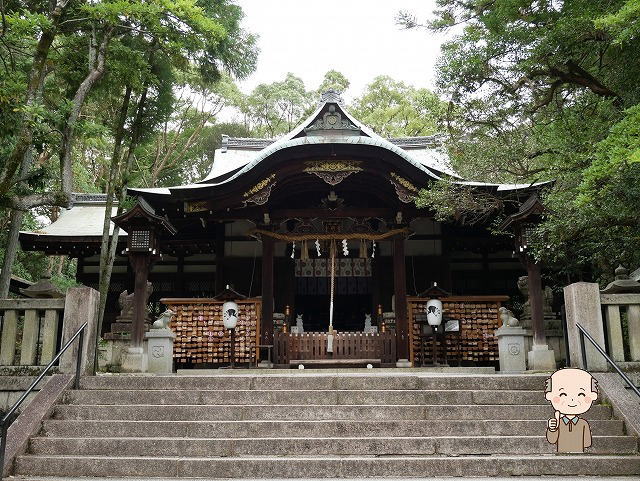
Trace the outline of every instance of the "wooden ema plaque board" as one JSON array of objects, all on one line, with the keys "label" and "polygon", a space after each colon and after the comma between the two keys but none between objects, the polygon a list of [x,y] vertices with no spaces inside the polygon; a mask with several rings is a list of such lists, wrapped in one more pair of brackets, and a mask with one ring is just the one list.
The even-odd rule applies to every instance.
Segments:
[{"label": "wooden ema plaque board", "polygon": [[[498,342],[494,332],[502,325],[499,315],[499,309],[504,301],[508,300],[508,296],[452,296],[439,299],[443,302],[443,322],[450,320],[458,320],[460,329],[460,340],[451,338],[446,341],[447,357],[451,360],[456,360],[476,362],[494,362],[499,360],[498,353]],[[420,361],[420,324],[415,322],[415,314],[426,313],[426,305],[430,298],[408,297],[409,322],[411,334],[411,358],[416,366]],[[433,346],[430,338],[425,344],[427,360],[431,359]],[[437,339],[437,349],[442,353],[441,339]]]},{"label": "wooden ema plaque board", "polygon": [[[171,320],[170,327],[176,334],[173,357],[176,363],[206,364],[216,364],[231,363],[231,342],[230,331],[224,328],[222,316],[222,309],[224,302],[211,299],[161,299],[161,302],[175,313]],[[235,363],[256,363],[256,348],[260,331],[261,301],[257,299],[236,300],[239,310],[235,341]]]}]

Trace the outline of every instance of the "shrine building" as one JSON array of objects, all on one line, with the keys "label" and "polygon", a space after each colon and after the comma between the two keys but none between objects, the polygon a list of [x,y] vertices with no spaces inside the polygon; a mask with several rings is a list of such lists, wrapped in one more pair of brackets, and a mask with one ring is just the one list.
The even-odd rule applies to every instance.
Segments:
[{"label": "shrine building", "polygon": [[[417,365],[422,346],[425,304],[432,296],[442,299],[445,322],[457,321],[456,337],[446,340],[444,351],[461,363],[494,364],[499,360],[494,332],[500,325],[498,308],[517,291],[517,279],[528,272],[514,252],[513,239],[491,235],[486,225],[466,226],[435,221],[433,211],[415,207],[416,195],[442,177],[494,193],[515,193],[524,202],[535,194],[540,185],[513,185],[472,182],[462,178],[450,167],[440,136],[384,139],[346,112],[339,95],[331,91],[324,94],[316,111],[291,132],[277,139],[232,138],[224,136],[208,176],[195,184],[161,188],[130,188],[127,193],[136,200],[133,208],[111,218],[121,228],[102,334],[126,331],[123,307],[129,293],[136,292],[128,332],[133,346],[141,346],[147,325],[147,298],[154,318],[168,306],[174,313],[170,326],[176,333],[174,360],[179,367],[218,366],[230,361],[227,334],[221,324],[221,302],[232,297],[239,304],[240,321],[234,361],[251,365],[269,354],[277,365],[285,366],[295,359],[375,359],[383,365]],[[62,212],[58,220],[36,232],[21,232],[22,249],[78,258],[77,281],[97,290],[105,195],[77,193],[73,207]],[[335,334],[333,353],[326,350],[326,335]]]}]

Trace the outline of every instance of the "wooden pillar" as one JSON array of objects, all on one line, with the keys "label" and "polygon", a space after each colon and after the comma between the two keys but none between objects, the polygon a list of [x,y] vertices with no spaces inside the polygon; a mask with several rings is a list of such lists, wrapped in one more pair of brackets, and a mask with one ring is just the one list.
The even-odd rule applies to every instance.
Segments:
[{"label": "wooden pillar", "polygon": [[368,259],[371,263],[371,278],[370,280],[371,284],[370,288],[372,304],[371,309],[371,313],[377,313],[377,308],[379,304],[381,304],[380,288],[379,277],[379,263],[377,262],[379,259],[374,258],[372,259]]},{"label": "wooden pillar", "polygon": [[225,256],[225,223],[220,223],[216,229],[215,247],[214,247],[216,259],[216,263],[215,282],[214,291],[216,295],[222,291],[225,285],[224,278],[224,265],[223,267]]},{"label": "wooden pillar", "polygon": [[546,338],[544,330],[543,301],[541,274],[540,266],[532,260],[527,260],[526,264],[528,273],[528,281],[529,297],[531,309],[533,336],[533,341],[534,345],[546,345]]},{"label": "wooden pillar", "polygon": [[405,240],[405,235],[400,235],[393,238],[393,267],[395,303],[396,335],[396,351],[398,360],[408,360],[409,356],[409,336],[407,310],[406,275],[405,252],[404,246]]},{"label": "wooden pillar", "polygon": [[131,347],[143,347],[144,336],[145,332],[145,323],[147,311],[146,301],[147,297],[147,284],[152,261],[151,256],[146,253],[129,253],[130,262],[134,270],[135,277],[134,292],[134,311],[131,336]]},{"label": "wooden pillar", "polygon": [[491,278],[489,266],[489,254],[487,246],[483,246],[482,251],[482,275],[483,291],[479,294],[486,293],[494,294],[492,289],[489,293],[487,288],[491,285]]},{"label": "wooden pillar", "polygon": [[262,309],[261,332],[261,344],[267,345],[273,343],[273,338],[274,328],[273,324],[274,298],[274,291],[273,287],[274,279],[274,239],[267,236],[262,236]]},{"label": "wooden pillar", "polygon": [[85,258],[83,257],[78,257],[77,262],[75,280],[79,283],[83,283],[84,277],[84,272]]},{"label": "wooden pillar", "polygon": [[[184,268],[185,256],[181,254],[177,257],[176,264],[176,278],[175,285],[176,291],[180,297],[187,297],[185,290],[185,283]],[[214,292],[213,295],[218,294]]]},{"label": "wooden pillar", "polygon": [[275,305],[279,312],[284,312],[285,306],[288,305],[293,309],[295,302],[296,279],[295,274],[295,261],[289,258],[285,257],[282,263],[280,263],[282,271],[284,292],[280,292],[281,303]]}]

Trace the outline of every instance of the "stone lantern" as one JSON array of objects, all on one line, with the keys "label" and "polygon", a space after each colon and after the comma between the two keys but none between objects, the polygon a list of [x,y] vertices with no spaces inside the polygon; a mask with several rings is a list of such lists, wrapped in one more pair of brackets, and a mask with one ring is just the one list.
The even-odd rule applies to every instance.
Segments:
[{"label": "stone lantern", "polygon": [[160,237],[165,234],[174,235],[176,230],[166,217],[158,216],[153,208],[142,198],[138,198],[136,204],[128,211],[118,216],[112,218],[112,221],[127,233],[127,246],[123,254],[127,254],[135,275],[134,304],[131,343],[122,362],[122,370],[127,371],[138,371],[145,372],[147,366],[143,346],[145,330],[147,283],[151,266],[161,257],[160,248]]},{"label": "stone lantern", "polygon": [[532,350],[528,352],[528,369],[533,370],[555,370],[556,366],[554,353],[547,343],[544,328],[543,296],[540,265],[531,254],[531,250],[540,241],[536,233],[536,226],[539,222],[545,208],[536,194],[532,194],[520,207],[517,212],[507,217],[500,227],[501,231],[509,229],[515,234],[515,253],[527,270],[527,281],[530,300],[533,336]]}]

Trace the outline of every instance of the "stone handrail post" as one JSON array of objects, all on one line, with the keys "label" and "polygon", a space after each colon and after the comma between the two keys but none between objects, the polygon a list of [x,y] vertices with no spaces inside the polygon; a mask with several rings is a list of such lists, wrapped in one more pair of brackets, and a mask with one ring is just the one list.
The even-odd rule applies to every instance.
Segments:
[{"label": "stone handrail post", "polygon": [[569,345],[568,347],[572,366],[593,371],[608,371],[607,362],[589,342],[585,347],[588,366],[584,366],[581,355],[580,336],[576,323],[580,323],[602,348],[605,349],[603,320],[601,310],[599,285],[597,283],[579,282],[565,287],[564,292],[565,307]]}]

